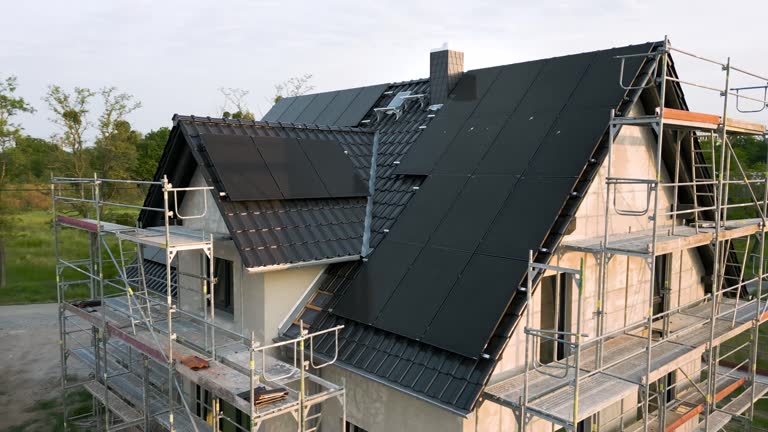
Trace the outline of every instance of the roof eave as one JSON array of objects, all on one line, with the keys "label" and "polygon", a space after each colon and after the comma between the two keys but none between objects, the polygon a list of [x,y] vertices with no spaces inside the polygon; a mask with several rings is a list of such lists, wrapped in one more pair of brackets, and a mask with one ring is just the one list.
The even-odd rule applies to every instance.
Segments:
[{"label": "roof eave", "polygon": [[358,255],[354,255],[316,260],[293,263],[269,265],[268,266],[248,267],[245,269],[250,273],[264,273],[285,270],[306,267],[320,265],[327,265],[360,260],[362,256]]}]

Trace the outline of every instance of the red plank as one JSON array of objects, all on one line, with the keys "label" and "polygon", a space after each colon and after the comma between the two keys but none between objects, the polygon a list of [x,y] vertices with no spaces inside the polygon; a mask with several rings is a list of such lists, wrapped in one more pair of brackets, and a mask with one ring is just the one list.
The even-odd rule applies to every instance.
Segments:
[{"label": "red plank", "polygon": [[94,232],[98,232],[98,225],[92,222],[86,221],[81,219],[65,216],[60,216],[57,217],[58,222],[66,225],[83,229]]}]

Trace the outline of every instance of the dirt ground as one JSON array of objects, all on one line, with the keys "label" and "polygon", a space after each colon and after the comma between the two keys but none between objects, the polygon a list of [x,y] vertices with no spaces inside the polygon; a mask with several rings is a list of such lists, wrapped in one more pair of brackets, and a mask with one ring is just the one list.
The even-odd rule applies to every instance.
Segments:
[{"label": "dirt ground", "polygon": [[[41,414],[34,408],[44,401],[48,401],[58,396],[60,391],[59,368],[58,329],[56,304],[37,304],[35,305],[0,306],[0,404],[4,409],[0,421],[0,430],[7,430],[27,423]],[[18,430],[30,430],[25,427]]]}]

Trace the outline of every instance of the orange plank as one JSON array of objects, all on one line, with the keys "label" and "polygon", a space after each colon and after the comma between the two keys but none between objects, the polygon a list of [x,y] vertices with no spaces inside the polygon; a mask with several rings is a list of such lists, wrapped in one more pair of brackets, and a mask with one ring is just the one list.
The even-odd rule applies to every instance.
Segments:
[{"label": "orange plank", "polygon": [[721,120],[720,116],[708,114],[699,113],[688,111],[669,108],[664,108],[664,118],[670,120],[676,120],[689,122],[704,123],[719,125]]},{"label": "orange plank", "polygon": [[[671,432],[677,429],[690,420],[702,412],[704,408],[704,402],[689,411],[665,428],[665,432]],[[715,394],[715,401],[719,401],[733,392],[746,382],[746,378],[741,378]]]}]

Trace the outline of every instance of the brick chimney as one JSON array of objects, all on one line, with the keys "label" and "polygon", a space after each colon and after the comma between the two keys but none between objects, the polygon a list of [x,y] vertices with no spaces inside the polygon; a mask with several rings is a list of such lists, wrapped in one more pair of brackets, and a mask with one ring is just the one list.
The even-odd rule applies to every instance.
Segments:
[{"label": "brick chimney", "polygon": [[448,95],[454,87],[464,72],[464,53],[460,51],[449,50],[446,43],[441,48],[433,50],[430,54],[430,104],[442,104],[446,102]]}]

